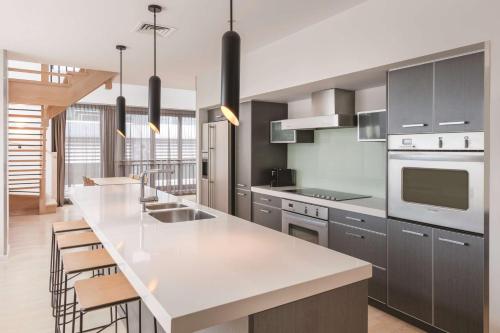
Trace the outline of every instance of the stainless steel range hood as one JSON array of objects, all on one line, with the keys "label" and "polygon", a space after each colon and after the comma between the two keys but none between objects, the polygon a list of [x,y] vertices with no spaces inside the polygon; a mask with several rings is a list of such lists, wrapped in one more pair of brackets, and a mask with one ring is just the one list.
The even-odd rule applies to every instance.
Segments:
[{"label": "stainless steel range hood", "polygon": [[352,127],[356,126],[355,107],[354,109],[355,91],[340,89],[330,89],[312,93],[311,98],[311,117],[281,120],[281,125],[282,129],[298,130],[305,129],[316,129],[335,128]]}]

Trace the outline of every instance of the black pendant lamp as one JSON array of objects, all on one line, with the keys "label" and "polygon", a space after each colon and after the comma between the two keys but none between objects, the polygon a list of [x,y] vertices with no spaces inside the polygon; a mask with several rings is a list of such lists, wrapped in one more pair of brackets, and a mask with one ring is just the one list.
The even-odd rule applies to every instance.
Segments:
[{"label": "black pendant lamp", "polygon": [[221,110],[226,118],[235,126],[239,126],[240,80],[240,50],[241,40],[239,34],[233,30],[233,1],[230,0],[230,30],[225,33],[222,38],[222,57],[221,80]]},{"label": "black pendant lamp", "polygon": [[154,14],[154,32],[153,30],[154,38],[154,74],[150,77],[149,82],[149,125],[152,130],[156,133],[160,133],[160,121],[161,99],[161,80],[156,74],[156,39],[157,35],[156,28],[156,14],[162,11],[162,7],[158,5],[149,5],[148,10]]},{"label": "black pendant lamp", "polygon": [[126,137],[126,101],[122,94],[122,79],[123,75],[122,66],[122,51],[126,50],[126,46],[121,45],[117,45],[116,48],[120,53],[120,94],[116,100],[117,124],[117,133],[124,138]]}]

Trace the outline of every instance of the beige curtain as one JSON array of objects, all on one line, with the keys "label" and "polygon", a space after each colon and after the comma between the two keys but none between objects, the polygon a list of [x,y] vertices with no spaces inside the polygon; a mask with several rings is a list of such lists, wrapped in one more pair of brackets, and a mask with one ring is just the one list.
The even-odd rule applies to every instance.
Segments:
[{"label": "beige curtain", "polygon": [[57,153],[57,200],[58,206],[63,206],[64,202],[65,176],[65,143],[66,121],[66,110],[52,119],[52,150]]},{"label": "beige curtain", "polygon": [[115,155],[117,135],[116,130],[116,114],[114,106],[101,106],[101,124],[100,128],[101,148],[101,173],[103,177],[115,177]]}]

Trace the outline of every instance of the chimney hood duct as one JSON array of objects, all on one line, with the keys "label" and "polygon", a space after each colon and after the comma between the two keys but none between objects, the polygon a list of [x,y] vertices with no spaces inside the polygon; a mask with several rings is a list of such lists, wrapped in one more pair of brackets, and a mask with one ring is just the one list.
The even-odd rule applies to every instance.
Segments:
[{"label": "chimney hood duct", "polygon": [[340,89],[329,89],[312,93],[311,98],[311,108],[313,116],[302,118],[281,120],[281,125],[282,129],[298,130],[352,127],[356,126],[355,105],[355,91]]}]

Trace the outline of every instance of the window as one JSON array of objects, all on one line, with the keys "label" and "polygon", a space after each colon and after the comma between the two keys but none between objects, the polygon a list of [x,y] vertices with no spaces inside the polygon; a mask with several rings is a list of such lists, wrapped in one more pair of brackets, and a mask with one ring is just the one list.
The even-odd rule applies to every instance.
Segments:
[{"label": "window", "polygon": [[65,185],[68,186],[83,184],[82,176],[91,177],[101,177],[101,144],[100,129],[101,109],[83,105],[75,105],[68,108],[66,112],[65,155]]}]

